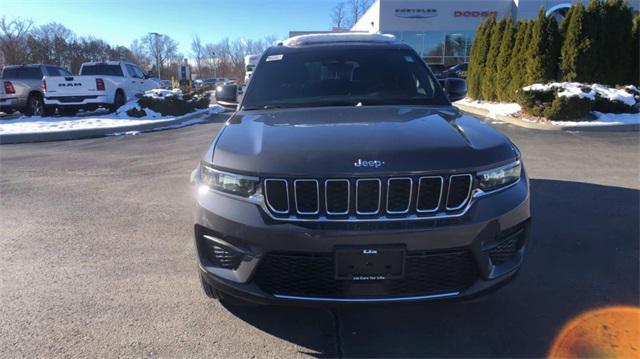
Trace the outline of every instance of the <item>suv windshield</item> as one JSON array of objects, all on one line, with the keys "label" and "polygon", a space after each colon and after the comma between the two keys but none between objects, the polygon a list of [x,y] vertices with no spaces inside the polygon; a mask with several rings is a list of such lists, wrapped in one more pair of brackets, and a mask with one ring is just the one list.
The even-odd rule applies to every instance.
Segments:
[{"label": "suv windshield", "polygon": [[351,48],[347,49],[334,47],[325,49],[317,48],[281,53],[273,52],[262,58],[254,73],[243,102],[243,108],[247,110],[280,107],[339,106],[344,105],[409,104],[440,105],[448,103],[438,85],[423,62],[413,51],[394,48]]},{"label": "suv windshield", "polygon": [[94,75],[115,76],[120,76],[120,77],[124,76],[120,65],[97,64],[95,65],[86,65],[82,67],[80,75]]}]

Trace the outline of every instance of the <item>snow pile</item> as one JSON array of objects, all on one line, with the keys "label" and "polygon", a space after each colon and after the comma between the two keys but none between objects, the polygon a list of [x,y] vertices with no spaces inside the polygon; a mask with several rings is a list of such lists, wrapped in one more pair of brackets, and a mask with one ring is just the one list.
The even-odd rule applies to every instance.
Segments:
[{"label": "snow pile", "polygon": [[127,114],[127,111],[134,108],[144,111],[146,115],[138,119],[146,118],[151,119],[155,119],[162,118],[163,115],[148,108],[141,108],[138,103],[136,99],[128,102],[116,110],[115,115],[119,118],[133,118]]},{"label": "snow pile", "polygon": [[[624,113],[620,114],[610,113],[605,113],[594,111],[592,113],[597,119],[590,121],[548,121],[547,123],[558,126],[596,126],[619,125],[640,125],[640,114]],[[478,101],[466,98],[456,102],[464,106],[484,110],[489,111],[488,117],[496,120],[498,115],[516,117],[523,121],[540,122],[516,115],[521,112],[521,106],[515,103],[493,103]]]},{"label": "snow pile", "polygon": [[143,95],[144,97],[148,97],[156,99],[164,99],[164,98],[176,96],[181,99],[183,95],[182,91],[179,89],[166,89],[156,88],[158,89],[153,89],[145,92]]},{"label": "snow pile", "polygon": [[456,102],[462,105],[475,108],[484,110],[489,111],[488,117],[495,119],[499,115],[508,116],[517,113],[521,111],[521,106],[516,103],[495,103],[476,101],[466,98]]},{"label": "snow pile", "polygon": [[[146,116],[139,118],[130,117],[126,114],[127,110],[137,106],[137,101],[130,101],[115,112],[106,114],[102,111],[83,113],[75,116],[49,117],[31,117],[23,116],[10,120],[0,120],[0,135],[37,133],[58,132],[93,129],[112,129],[117,130],[131,126],[144,125],[154,123],[159,125],[152,130],[169,129],[187,126],[204,121],[207,115],[217,114],[225,111],[223,107],[215,104],[206,109],[198,110],[183,116],[163,116],[146,108],[144,109]],[[170,122],[194,114],[202,115],[177,124],[166,124]],[[124,131],[117,134],[133,134],[139,131]]]},{"label": "snow pile", "polygon": [[[573,82],[553,82],[555,83],[543,84],[534,84],[523,88],[524,91],[541,91],[543,92],[558,91],[557,96],[562,97],[573,97],[586,98],[591,100],[595,100],[597,95],[608,100],[621,102],[629,106],[633,106],[636,104],[636,100],[633,94],[624,89],[618,89],[598,84],[589,85]],[[627,89],[632,90],[638,90],[633,86],[628,86]]]},{"label": "snow pile", "polygon": [[292,47],[312,44],[327,43],[354,42],[377,42],[386,43],[395,42],[396,40],[395,35],[385,34],[378,34],[356,33],[345,32],[345,33],[310,34],[296,36],[288,39],[283,42],[283,46]]},{"label": "snow pile", "polygon": [[604,113],[595,111],[591,113],[596,116],[596,119],[592,121],[550,121],[553,125],[570,126],[595,126],[618,125],[636,125],[640,124],[640,115],[638,114],[622,113],[624,114]]}]

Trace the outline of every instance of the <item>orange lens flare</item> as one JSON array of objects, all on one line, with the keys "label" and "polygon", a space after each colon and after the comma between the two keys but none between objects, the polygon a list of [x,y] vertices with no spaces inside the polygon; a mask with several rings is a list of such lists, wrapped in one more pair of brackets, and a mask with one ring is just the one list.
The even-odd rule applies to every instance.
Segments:
[{"label": "orange lens flare", "polygon": [[640,358],[640,308],[636,307],[617,306],[591,310],[580,315],[565,325],[555,339],[549,354],[549,358],[583,358],[587,357],[612,358]]}]

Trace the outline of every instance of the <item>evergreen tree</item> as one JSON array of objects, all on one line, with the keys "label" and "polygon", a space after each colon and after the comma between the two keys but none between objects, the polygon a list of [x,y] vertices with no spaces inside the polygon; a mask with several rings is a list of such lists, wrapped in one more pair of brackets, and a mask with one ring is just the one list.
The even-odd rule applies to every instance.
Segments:
[{"label": "evergreen tree", "polygon": [[479,56],[478,54],[481,46],[480,42],[486,27],[486,23],[482,21],[479,26],[476,32],[475,37],[470,50],[470,55],[468,68],[467,75],[467,83],[468,89],[467,96],[471,98],[477,99],[479,92],[479,73],[478,69],[479,65]]},{"label": "evergreen tree", "polygon": [[559,25],[560,34],[563,42],[566,35],[568,27],[569,22],[570,23],[573,12],[574,7],[572,6],[571,6],[564,17],[562,21]]},{"label": "evergreen tree", "polygon": [[496,92],[497,60],[499,53],[503,33],[506,23],[506,19],[503,18],[492,27],[489,40],[489,49],[486,56],[486,61],[484,69],[484,78],[482,79],[481,90],[481,99],[488,101],[494,101],[497,99]]},{"label": "evergreen tree", "polygon": [[543,83],[550,79],[545,74],[545,57],[544,59],[545,47],[547,46],[546,39],[547,18],[545,14],[544,8],[540,8],[537,17],[533,22],[531,33],[531,37],[527,51],[527,59],[525,76],[527,85],[538,83]]},{"label": "evergreen tree", "polygon": [[640,14],[638,14],[633,18],[632,30],[631,47],[631,70],[629,73],[630,78],[628,81],[628,83],[640,85]]},{"label": "evergreen tree", "polygon": [[496,90],[497,99],[502,102],[511,100],[508,90],[508,85],[511,80],[510,63],[512,55],[512,51],[514,50],[514,27],[512,19],[509,18],[506,23],[503,36],[501,42],[497,63]]},{"label": "evergreen tree", "polygon": [[591,75],[587,73],[591,59],[585,59],[591,53],[591,49],[593,45],[591,40],[586,32],[585,25],[585,13],[584,6],[579,2],[573,5],[574,9],[567,28],[564,42],[561,49],[562,60],[560,66],[563,73],[563,80],[568,81],[589,82]]},{"label": "evergreen tree", "polygon": [[508,98],[511,100],[515,100],[517,91],[519,91],[524,85],[524,80],[522,74],[523,65],[526,63],[526,54],[527,38],[529,30],[529,21],[520,21],[517,27],[514,45],[509,65],[509,72],[510,82],[506,85]]},{"label": "evergreen tree", "polygon": [[484,69],[486,61],[486,57],[489,47],[489,36],[495,23],[495,19],[491,17],[481,24],[479,29],[476,34],[474,42],[472,46],[468,77],[468,96],[474,99],[481,99],[481,85],[484,75]]},{"label": "evergreen tree", "polygon": [[602,54],[598,57],[598,61],[603,63],[609,68],[601,82],[610,85],[623,85],[629,79],[632,64],[631,60],[632,56],[629,44],[632,37],[632,28],[633,16],[632,11],[625,0],[609,0],[606,4],[607,14],[606,18],[607,22],[606,26],[609,30],[607,32],[607,39],[603,39],[600,48],[604,48],[606,52]]},{"label": "evergreen tree", "polygon": [[543,64],[544,78],[548,81],[556,81],[558,78],[558,69],[560,57],[561,44],[561,37],[556,19],[552,16],[547,18],[546,34],[546,44],[544,50],[544,57]]},{"label": "evergreen tree", "polygon": [[609,11],[606,10],[602,0],[590,0],[585,10],[584,25],[584,32],[591,41],[592,44],[584,55],[583,81],[588,82],[596,82],[603,83],[608,76],[609,67],[608,60],[603,61],[603,55],[607,54],[607,46],[605,43],[608,36],[606,33],[608,30],[606,25],[609,20],[605,20]]}]

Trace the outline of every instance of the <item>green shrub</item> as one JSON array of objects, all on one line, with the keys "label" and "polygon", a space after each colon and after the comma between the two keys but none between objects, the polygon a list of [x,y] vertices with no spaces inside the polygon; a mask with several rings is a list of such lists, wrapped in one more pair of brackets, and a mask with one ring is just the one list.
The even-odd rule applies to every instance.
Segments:
[{"label": "green shrub", "polygon": [[176,96],[170,96],[163,99],[142,96],[138,101],[139,105],[144,108],[148,108],[153,111],[160,113],[164,116],[169,115],[176,116],[180,116],[194,111],[194,106],[192,102],[183,100]]},{"label": "green shrub", "polygon": [[210,98],[207,96],[203,96],[198,99],[194,101],[193,102],[194,107],[197,109],[204,109],[209,107],[210,103]]},{"label": "green shrub", "polygon": [[596,98],[593,106],[593,110],[596,111],[606,113],[637,113],[638,111],[634,106],[630,106],[622,102],[618,101],[613,101],[607,98],[605,98],[596,94]]},{"label": "green shrub", "polygon": [[145,116],[146,114],[146,113],[143,109],[139,109],[136,107],[134,107],[126,111],[127,115],[131,117],[140,118]]},{"label": "green shrub", "polygon": [[544,117],[552,121],[577,121],[590,120],[589,115],[593,105],[593,101],[589,99],[575,96],[573,97],[556,97],[551,104],[552,105],[544,110]]},{"label": "green shrub", "polygon": [[525,113],[535,116],[540,117],[544,117],[544,112],[546,108],[550,107],[556,95],[556,91],[536,91],[538,90],[527,91],[519,90],[516,97],[518,103],[522,108]]},{"label": "green shrub", "polygon": [[209,95],[197,95],[193,93],[189,93],[182,96],[168,96],[164,98],[156,98],[144,96],[140,96],[138,99],[138,103],[141,108],[148,108],[165,116],[169,115],[174,116],[180,116],[192,112],[196,109],[203,109],[208,108],[210,101]]}]

